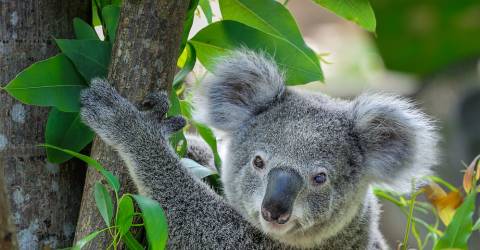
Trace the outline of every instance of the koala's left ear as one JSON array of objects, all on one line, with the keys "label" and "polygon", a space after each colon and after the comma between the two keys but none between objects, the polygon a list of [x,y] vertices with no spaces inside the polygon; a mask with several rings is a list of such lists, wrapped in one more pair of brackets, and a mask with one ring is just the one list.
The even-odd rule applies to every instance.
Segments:
[{"label": "koala's left ear", "polygon": [[285,89],[283,73],[279,69],[270,56],[245,49],[240,49],[216,60],[216,67],[211,76],[201,83],[195,102],[196,113],[195,114],[195,119],[221,130],[228,132],[238,129],[243,123],[269,107],[283,96]]},{"label": "koala's left ear", "polygon": [[411,179],[416,178],[418,183],[420,177],[429,175],[432,167],[437,161],[437,135],[435,127],[430,119],[410,102],[400,97],[380,94],[363,94],[353,101],[352,114],[354,134],[358,137],[361,150],[364,154],[365,160],[364,164],[369,170],[375,182],[386,185],[401,191],[409,191]]}]

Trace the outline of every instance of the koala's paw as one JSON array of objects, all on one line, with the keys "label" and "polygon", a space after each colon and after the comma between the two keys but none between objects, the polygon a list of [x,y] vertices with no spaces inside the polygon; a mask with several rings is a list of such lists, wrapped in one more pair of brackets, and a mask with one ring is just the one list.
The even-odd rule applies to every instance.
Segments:
[{"label": "koala's paw", "polygon": [[187,124],[184,118],[180,116],[165,118],[169,108],[168,97],[165,92],[155,92],[147,95],[142,103],[143,107],[147,110],[145,113],[147,117],[157,123],[160,127],[162,134],[166,137],[179,130],[183,128]]},{"label": "koala's paw", "polygon": [[133,121],[135,120],[139,113],[132,104],[118,94],[116,91],[107,81],[99,79],[94,79],[92,82],[90,87],[81,92],[81,103],[82,107],[80,112],[82,120],[98,134],[103,139],[110,143],[108,144],[118,143],[118,139],[124,134],[128,132],[133,125]]}]

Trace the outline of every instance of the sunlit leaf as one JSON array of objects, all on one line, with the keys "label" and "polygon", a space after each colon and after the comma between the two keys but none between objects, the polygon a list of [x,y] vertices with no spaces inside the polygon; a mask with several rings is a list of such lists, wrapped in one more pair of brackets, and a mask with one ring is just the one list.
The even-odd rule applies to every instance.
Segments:
[{"label": "sunlit leaf", "polygon": [[446,193],[437,183],[432,182],[425,186],[424,188],[427,198],[435,207],[440,218],[445,225],[449,225],[455,213],[457,208],[462,204],[463,198],[459,191],[453,191]]},{"label": "sunlit leaf", "polygon": [[210,24],[212,21],[213,14],[212,11],[209,0],[199,0],[199,4],[206,18],[208,23]]},{"label": "sunlit leaf", "polygon": [[[94,132],[81,121],[79,113],[70,113],[62,112],[53,107],[49,114],[45,132],[45,143],[78,152],[90,143],[94,137]],[[47,156],[49,161],[53,163],[62,163],[72,158],[73,156],[51,148],[47,148]]]},{"label": "sunlit leaf", "polygon": [[182,158],[181,161],[182,165],[189,170],[192,174],[200,179],[204,178],[208,176],[217,174],[218,173],[209,168],[202,165],[201,165],[195,161],[187,158]]},{"label": "sunlit leaf", "polygon": [[116,224],[118,228],[120,235],[121,236],[125,235],[129,230],[132,225],[133,221],[134,213],[134,207],[132,198],[128,195],[125,195],[121,197],[121,198],[118,205],[118,209],[117,220]]},{"label": "sunlit leaf", "polygon": [[133,195],[133,197],[139,206],[142,212],[143,219],[150,248],[148,249],[157,250],[162,250],[165,248],[168,238],[168,226],[165,214],[159,203],[156,201],[146,197],[138,195]]},{"label": "sunlit leaf", "polygon": [[468,249],[468,240],[472,233],[473,223],[472,219],[475,209],[475,202],[477,193],[474,189],[467,197],[461,206],[457,210],[451,222],[447,227],[444,234],[438,241],[433,250],[448,249],[452,249],[456,248],[461,249]]},{"label": "sunlit leaf", "polygon": [[184,49],[186,45],[189,35],[193,22],[195,14],[195,10],[196,10],[199,3],[199,0],[190,0],[190,3],[185,18],[183,31],[182,38],[180,46],[180,54]]},{"label": "sunlit leaf", "polygon": [[187,76],[193,69],[195,65],[196,61],[196,55],[195,48],[189,43],[185,46],[184,53],[182,53],[182,56],[185,52],[185,57],[181,66],[182,69],[175,75],[174,80],[172,86],[173,84],[174,89],[178,89],[180,87],[184,80]]},{"label": "sunlit leaf", "polygon": [[84,80],[77,72],[74,65],[71,62],[63,53],[47,59],[33,64],[21,72],[4,88],[11,96],[24,103],[32,105],[45,106],[51,106],[65,112],[78,112],[80,108],[79,96],[81,90],[87,87]]},{"label": "sunlit leaf", "polygon": [[61,151],[67,154],[69,154],[83,161],[103,175],[112,188],[118,193],[118,192],[120,188],[120,184],[118,178],[115,176],[109,171],[108,171],[100,164],[97,161],[90,157],[73,151],[67,149],[63,149],[52,145],[44,144],[43,145],[39,145],[41,146]]},{"label": "sunlit leaf", "polygon": [[475,231],[480,230],[480,218],[478,218],[478,219],[474,225],[472,229],[473,230]]},{"label": "sunlit leaf", "polygon": [[369,0],[341,0],[343,1],[335,0],[312,0],[316,3],[338,15],[357,24],[363,28],[371,32],[375,32],[376,28],[376,21],[374,12],[370,4]]},{"label": "sunlit leaf", "polygon": [[105,187],[105,186],[98,182],[96,182],[94,188],[94,196],[96,204],[97,207],[102,217],[107,225],[108,226],[110,226],[113,215],[113,205],[112,200],[108,191]]},{"label": "sunlit leaf", "polygon": [[215,59],[219,56],[225,55],[235,49],[245,47],[254,50],[266,52],[273,57],[280,68],[286,72],[287,84],[293,85],[298,84],[303,84],[314,81],[323,80],[323,74],[319,65],[301,50],[290,42],[281,37],[269,34],[235,21],[226,20],[217,22],[211,24],[197,33],[190,41],[195,47],[197,53],[197,57],[208,70],[213,71]]},{"label": "sunlit leaf", "polygon": [[82,239],[76,242],[74,246],[70,249],[77,250],[79,250],[85,246],[85,245],[96,237],[102,232],[100,231],[94,231]]},{"label": "sunlit leaf", "polygon": [[110,62],[111,52],[111,43],[97,40],[78,40],[60,39],[56,39],[57,44],[61,50],[74,64],[81,75],[89,82],[96,77],[106,77],[108,72],[108,67]]},{"label": "sunlit leaf", "polygon": [[221,0],[219,4],[223,19],[236,21],[242,23],[259,30],[285,39],[304,53],[314,62],[319,66],[319,61],[317,55],[306,44],[293,17],[285,6],[276,1],[241,0]]}]

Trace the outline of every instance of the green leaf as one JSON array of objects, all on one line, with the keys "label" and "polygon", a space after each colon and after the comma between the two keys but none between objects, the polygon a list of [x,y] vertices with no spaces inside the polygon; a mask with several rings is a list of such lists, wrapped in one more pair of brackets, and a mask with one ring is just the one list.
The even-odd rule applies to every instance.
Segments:
[{"label": "green leaf", "polygon": [[144,248],[135,238],[132,234],[131,232],[127,232],[122,238],[124,242],[128,248],[130,250],[144,250]]},{"label": "green leaf", "polygon": [[[179,156],[183,156],[186,154],[187,148],[187,141],[184,134],[183,130],[181,130],[171,135],[170,139],[169,139],[172,146],[175,150]],[[169,117],[181,115],[181,108],[180,101],[175,91],[171,90],[169,95],[169,99],[170,105],[169,111],[167,113],[167,117]]]},{"label": "green leaf", "polygon": [[87,23],[81,19],[79,18],[74,18],[73,23],[75,35],[77,39],[86,40],[99,40],[98,36],[94,29]]},{"label": "green leaf", "polygon": [[318,57],[305,43],[297,25],[294,19],[286,7],[280,3],[276,1],[241,0],[224,0],[219,1],[220,9],[224,20],[231,20],[239,22],[264,32],[270,34],[286,39],[312,59],[318,66],[319,64]]},{"label": "green leaf", "polygon": [[35,63],[30,66],[21,72],[4,88],[11,96],[24,103],[32,105],[45,106],[50,106],[55,107],[64,112],[77,112],[80,108],[79,96],[82,89],[87,87],[84,80],[77,72],[74,66],[68,58],[63,54],[59,54],[46,60]]},{"label": "green leaf", "polygon": [[85,245],[96,237],[101,233],[104,231],[94,231],[82,239],[76,242],[74,246],[70,249],[75,250],[79,250],[85,246]]},{"label": "green leaf", "polygon": [[341,1],[337,0],[313,0],[314,2],[336,14],[344,18],[357,24],[363,28],[371,32],[375,32],[376,28],[376,21],[374,12],[370,4],[369,0],[345,0]]},{"label": "green leaf", "polygon": [[163,210],[158,202],[149,198],[139,195],[133,195],[134,198],[142,211],[142,215],[146,231],[147,237],[150,247],[149,249],[156,250],[162,250],[165,248],[168,238],[168,226],[165,214]]},{"label": "green leaf", "polygon": [[118,178],[115,176],[109,171],[108,171],[100,164],[97,161],[90,157],[73,151],[67,149],[63,149],[52,145],[46,144],[42,144],[44,145],[39,145],[44,147],[53,149],[58,150],[71,155],[83,161],[103,175],[114,191],[118,193],[118,192],[120,188],[120,184]]},{"label": "green leaf", "polygon": [[112,5],[114,5],[120,7],[121,7],[122,3],[122,0],[112,0]]},{"label": "green leaf", "polygon": [[56,39],[57,44],[61,50],[73,63],[82,76],[89,82],[96,77],[106,77],[108,72],[108,67],[110,62],[111,52],[111,43],[97,40],[78,40],[60,39]]},{"label": "green leaf", "polygon": [[110,226],[113,215],[113,205],[112,200],[108,191],[105,187],[105,186],[98,182],[96,182],[94,188],[94,196],[96,204],[97,207],[102,217],[107,225],[108,226]]},{"label": "green leaf", "polygon": [[134,207],[132,198],[128,195],[123,195],[119,202],[116,226],[118,226],[119,231],[120,235],[121,236],[125,235],[129,230],[132,225],[134,214]]},{"label": "green leaf", "polygon": [[473,190],[466,198],[460,207],[457,209],[453,218],[449,225],[447,227],[443,236],[439,239],[434,248],[435,250],[446,249],[468,249],[468,240],[472,233],[473,223],[472,219],[475,209],[475,202],[477,193],[474,188]]},{"label": "green leaf", "polygon": [[201,179],[202,179],[208,176],[215,175],[218,173],[214,171],[202,165],[201,165],[195,161],[188,158],[182,158],[181,161],[182,165],[188,169],[193,175]]},{"label": "green leaf", "polygon": [[226,21],[215,22],[198,32],[189,42],[195,46],[197,57],[208,70],[214,70],[214,61],[216,57],[224,55],[237,48],[245,47],[259,51],[263,51],[271,55],[275,60],[281,69],[286,72],[287,79],[287,84],[293,85],[306,83],[319,80],[323,80],[323,74],[319,65],[300,49],[288,41],[281,37],[269,34],[235,21],[224,20]]},{"label": "green leaf", "polygon": [[200,6],[207,20],[208,24],[212,23],[212,18],[213,16],[212,11],[209,0],[200,0],[199,3]]},{"label": "green leaf", "polygon": [[[82,123],[79,113],[70,113],[62,112],[53,107],[49,114],[46,127],[45,136],[46,143],[77,152],[81,150],[93,140],[95,134],[89,128],[89,127]],[[73,156],[54,149],[47,148],[47,156],[49,161],[53,163],[62,163],[72,158]]]},{"label": "green leaf", "polygon": [[474,231],[480,230],[480,218],[478,218],[478,219],[474,225],[472,229]]},{"label": "green leaf", "polygon": [[190,3],[185,18],[183,31],[181,43],[179,52],[182,53],[183,50],[186,45],[189,35],[193,22],[195,14],[195,10],[196,10],[199,3],[199,0],[190,0]]},{"label": "green leaf", "polygon": [[218,172],[219,170],[220,172],[221,163],[221,159],[219,155],[217,145],[217,141],[215,136],[212,130],[205,125],[197,122],[193,122],[194,125],[197,130],[197,131],[206,143],[208,144],[212,151],[214,156],[214,162]]},{"label": "green leaf", "polygon": [[113,43],[114,42],[116,37],[116,33],[118,25],[120,13],[120,7],[115,5],[107,5],[109,6],[105,6],[102,10],[102,16],[107,30],[108,38],[109,36],[109,41]]},{"label": "green leaf", "polygon": [[184,51],[186,54],[186,58],[181,70],[176,74],[174,79],[173,84],[174,89],[178,89],[182,84],[184,80],[187,76],[193,69],[195,65],[196,61],[196,54],[195,49],[189,42],[185,47]]},{"label": "green leaf", "polygon": [[91,4],[92,8],[92,23],[94,27],[102,25],[101,20],[98,9],[99,9],[96,3],[96,0],[92,0]]}]

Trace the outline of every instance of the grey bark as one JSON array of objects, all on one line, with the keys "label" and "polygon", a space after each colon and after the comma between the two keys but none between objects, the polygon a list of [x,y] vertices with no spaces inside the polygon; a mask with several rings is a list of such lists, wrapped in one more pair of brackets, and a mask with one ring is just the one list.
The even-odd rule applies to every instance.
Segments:
[{"label": "grey bark", "polygon": [[3,172],[4,171],[0,171],[0,250],[14,250],[18,248],[16,240],[15,227],[11,221],[10,211],[7,193],[5,186]]},{"label": "grey bark", "polygon": [[[65,247],[72,243],[82,192],[83,179],[85,168],[76,162],[70,162],[61,166],[47,163],[45,151],[35,145],[44,142],[44,130],[48,109],[24,105],[15,100],[4,91],[0,91],[0,179],[4,177],[4,183],[0,180],[0,194],[0,229],[5,221],[11,221],[16,228],[19,249],[35,249]],[[22,70],[34,62],[48,58],[58,52],[52,38],[73,37],[72,19],[77,16],[85,19],[89,12],[89,1],[79,0],[24,0],[20,1],[0,1],[0,83],[3,87]],[[4,230],[0,243],[0,248],[10,249],[2,243],[5,238]],[[9,206],[11,216],[7,215],[3,206]],[[11,224],[8,230],[9,234],[14,231]],[[10,201],[4,203],[4,199]],[[13,240],[15,234],[11,234]]]},{"label": "grey bark", "polygon": [[[125,0],[122,9],[116,39],[112,53],[112,62],[110,66],[108,78],[120,93],[132,102],[139,103],[148,92],[169,89],[174,77],[186,10],[190,1],[186,0]],[[75,239],[79,240],[95,230],[102,228],[106,226],[95,207],[93,195],[93,185],[102,179],[100,175],[89,169],[86,178],[83,197]],[[126,168],[114,150],[103,143],[100,139],[96,137],[92,149],[92,156],[121,179],[122,192],[136,192],[131,181]],[[88,249],[103,249],[107,247],[110,239],[108,235],[104,234],[96,239],[89,245]]]}]

